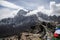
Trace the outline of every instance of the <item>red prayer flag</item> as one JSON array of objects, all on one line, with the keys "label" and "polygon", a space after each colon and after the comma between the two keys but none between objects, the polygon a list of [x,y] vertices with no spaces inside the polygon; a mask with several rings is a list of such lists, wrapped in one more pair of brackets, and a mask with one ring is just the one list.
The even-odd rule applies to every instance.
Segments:
[{"label": "red prayer flag", "polygon": [[56,38],[60,36],[56,33],[54,33],[54,37]]}]

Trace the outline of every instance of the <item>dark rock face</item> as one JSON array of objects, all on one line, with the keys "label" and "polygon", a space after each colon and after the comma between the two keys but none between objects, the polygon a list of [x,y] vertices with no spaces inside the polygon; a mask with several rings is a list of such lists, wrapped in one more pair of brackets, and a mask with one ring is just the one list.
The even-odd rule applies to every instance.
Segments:
[{"label": "dark rock face", "polygon": [[15,34],[15,30],[12,26],[12,24],[1,24],[0,27],[0,37],[5,37],[10,35],[14,35]]},{"label": "dark rock face", "polygon": [[48,15],[44,14],[40,12],[38,12],[39,17],[43,18],[45,20],[49,20],[49,19]]},{"label": "dark rock face", "polygon": [[[0,37],[4,37],[13,35],[18,34],[22,32],[28,32],[32,29],[33,29],[35,25],[39,22],[41,22],[41,19],[40,21],[36,15],[27,16],[23,16],[25,15],[29,12],[23,11],[25,10],[20,10],[14,18],[6,18],[1,20],[0,23]],[[48,16],[40,12],[37,13],[39,17],[45,20],[52,20],[57,21],[58,18],[59,21],[60,23],[60,16],[58,17],[55,16],[51,17],[53,16]],[[54,19],[53,20],[53,18],[54,18]],[[41,27],[41,29],[42,29],[42,28]],[[41,31],[40,30],[40,32],[41,32]]]},{"label": "dark rock face", "polygon": [[[36,15],[27,16],[23,16],[28,12],[26,12],[22,10],[21,11],[20,10],[18,14],[17,12],[17,14],[14,18],[10,18],[2,19],[0,22],[0,37],[11,36],[9,35],[19,34],[20,32],[29,31],[30,31],[30,27],[34,25],[38,22],[38,19]],[[21,14],[21,15],[20,16],[20,14]]]},{"label": "dark rock face", "polygon": [[60,16],[52,15],[54,16],[49,16],[50,19],[56,22],[60,23]]}]

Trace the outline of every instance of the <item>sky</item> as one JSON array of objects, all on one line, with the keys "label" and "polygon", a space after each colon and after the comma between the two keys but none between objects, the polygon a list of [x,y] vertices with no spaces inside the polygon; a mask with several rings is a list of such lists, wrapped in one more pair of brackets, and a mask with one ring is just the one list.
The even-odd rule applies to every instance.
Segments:
[{"label": "sky", "polygon": [[55,1],[56,3],[60,3],[60,0],[6,0],[8,1],[15,4],[23,7],[27,9],[31,9],[29,10],[35,9],[39,6],[46,6],[44,7],[49,9],[49,6],[51,1]]},{"label": "sky", "polygon": [[[40,11],[45,14],[50,15],[55,15],[60,16],[60,0],[0,0],[0,19],[11,17],[13,17],[15,14],[16,16],[16,14],[19,10],[20,9],[33,10],[32,12],[36,11],[38,11],[36,12]],[[32,13],[32,14],[33,14],[34,13]]]}]

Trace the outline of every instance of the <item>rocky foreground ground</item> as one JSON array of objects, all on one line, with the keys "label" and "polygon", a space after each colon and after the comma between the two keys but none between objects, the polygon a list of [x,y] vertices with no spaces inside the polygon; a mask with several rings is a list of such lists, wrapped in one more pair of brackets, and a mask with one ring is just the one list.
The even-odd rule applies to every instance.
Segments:
[{"label": "rocky foreground ground", "polygon": [[37,34],[27,33],[22,33],[21,40],[42,40],[42,39],[38,37],[41,35]]},{"label": "rocky foreground ground", "polygon": [[[40,38],[40,34],[36,34],[28,33],[24,32],[23,34],[22,32],[21,40],[45,40],[49,39],[51,40],[53,35],[49,33],[47,37],[47,39],[46,39],[46,35],[45,38]],[[49,36],[49,34],[50,34],[50,35]]]}]

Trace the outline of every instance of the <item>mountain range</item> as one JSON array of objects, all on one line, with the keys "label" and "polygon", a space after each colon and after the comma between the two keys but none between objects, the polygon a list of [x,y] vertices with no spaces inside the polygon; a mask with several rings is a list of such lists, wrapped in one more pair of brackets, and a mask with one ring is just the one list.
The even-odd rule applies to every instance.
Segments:
[{"label": "mountain range", "polygon": [[[43,22],[43,21],[48,22],[48,21],[51,22],[51,21],[58,22],[60,23],[60,16],[57,17],[56,15],[53,15],[53,16],[49,16],[39,11],[39,12],[36,12],[36,14],[30,15],[29,16],[27,14],[29,14],[30,13],[30,11],[26,11],[22,9],[18,11],[17,15],[16,14],[14,18],[4,18],[4,19],[0,20],[0,37],[6,37],[6,36],[14,35],[14,34],[17,34],[21,32],[24,32],[24,31],[29,31],[31,26],[33,26],[36,25],[38,22]],[[26,16],[27,15],[27,16]]]}]

